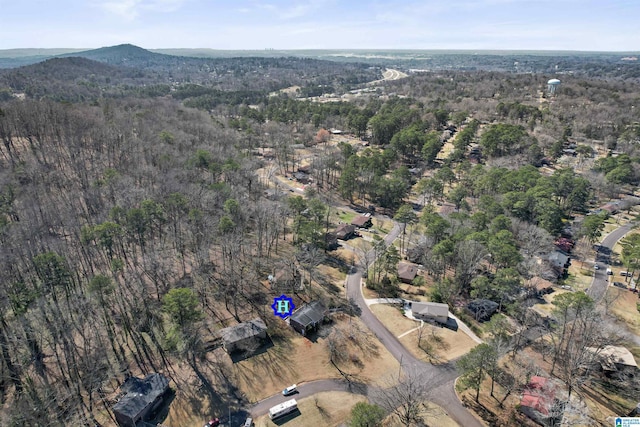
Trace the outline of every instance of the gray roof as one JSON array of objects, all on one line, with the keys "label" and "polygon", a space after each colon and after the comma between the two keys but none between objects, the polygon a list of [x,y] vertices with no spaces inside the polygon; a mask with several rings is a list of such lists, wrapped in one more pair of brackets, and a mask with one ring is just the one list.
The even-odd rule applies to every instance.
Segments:
[{"label": "gray roof", "polygon": [[232,343],[239,342],[245,339],[258,336],[268,329],[265,324],[259,317],[250,321],[241,323],[233,326],[222,329],[219,332],[223,340],[227,343]]},{"label": "gray roof", "polygon": [[397,268],[399,278],[407,280],[412,280],[416,277],[418,270],[418,266],[410,263],[400,262]]},{"label": "gray roof", "polygon": [[412,302],[411,309],[413,314],[418,314],[436,317],[444,316],[442,317],[448,316],[449,308],[447,304],[431,302]]},{"label": "gray roof", "polygon": [[570,257],[567,255],[559,251],[556,250],[550,253],[548,258],[551,263],[555,266],[560,267],[564,267],[569,263]]},{"label": "gray roof", "polygon": [[324,318],[325,308],[319,301],[313,301],[296,311],[291,315],[290,320],[294,321],[304,326],[313,324],[318,323]]},{"label": "gray roof", "polygon": [[118,412],[132,419],[136,419],[143,410],[155,401],[157,397],[163,394],[167,391],[169,383],[169,379],[160,373],[148,374],[144,379],[133,377],[127,378],[121,387],[121,391],[128,393],[120,399],[112,408],[114,412]]}]

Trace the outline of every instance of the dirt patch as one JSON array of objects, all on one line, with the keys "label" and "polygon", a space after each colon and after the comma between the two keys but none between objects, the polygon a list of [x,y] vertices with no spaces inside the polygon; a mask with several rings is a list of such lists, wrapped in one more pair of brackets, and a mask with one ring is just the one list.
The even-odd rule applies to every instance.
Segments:
[{"label": "dirt patch", "polygon": [[299,412],[295,412],[292,416],[284,418],[275,423],[269,419],[268,415],[260,417],[254,421],[257,427],[272,427],[284,425],[288,427],[327,426],[336,426],[343,425],[350,416],[350,411],[355,404],[367,400],[364,396],[352,394],[344,392],[323,392],[310,397],[299,400],[298,405]]}]

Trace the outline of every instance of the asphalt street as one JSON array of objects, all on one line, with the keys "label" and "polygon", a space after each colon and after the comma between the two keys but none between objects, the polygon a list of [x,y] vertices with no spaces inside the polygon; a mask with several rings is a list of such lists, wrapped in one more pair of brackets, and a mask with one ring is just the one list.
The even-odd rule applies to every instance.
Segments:
[{"label": "asphalt street", "polygon": [[594,274],[590,288],[587,290],[587,294],[592,297],[595,301],[599,301],[605,295],[609,282],[609,278],[606,273],[606,269],[610,266],[610,255],[615,244],[627,234],[635,225],[634,223],[629,223],[616,229],[607,235],[602,241],[596,257],[596,264],[599,268],[598,270],[594,270]]}]

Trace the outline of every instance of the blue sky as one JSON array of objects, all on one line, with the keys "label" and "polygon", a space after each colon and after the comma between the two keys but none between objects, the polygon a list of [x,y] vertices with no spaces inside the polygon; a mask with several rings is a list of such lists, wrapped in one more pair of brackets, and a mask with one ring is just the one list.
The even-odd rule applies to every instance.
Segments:
[{"label": "blue sky", "polygon": [[315,0],[234,0],[0,0],[0,49],[35,47],[93,48],[129,42],[147,48],[281,49],[513,49],[538,50],[640,51],[640,0]]}]

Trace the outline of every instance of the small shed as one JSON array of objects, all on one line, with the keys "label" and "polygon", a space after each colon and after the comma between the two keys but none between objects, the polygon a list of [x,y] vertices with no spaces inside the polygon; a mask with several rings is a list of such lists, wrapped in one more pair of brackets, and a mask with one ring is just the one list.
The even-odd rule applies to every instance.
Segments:
[{"label": "small shed", "polygon": [[449,308],[447,304],[431,302],[411,302],[411,309],[413,317],[426,321],[435,321],[442,324],[446,324],[448,322]]},{"label": "small shed", "polygon": [[124,427],[135,427],[138,422],[148,420],[161,405],[165,396],[169,389],[169,379],[160,373],[148,374],[144,379],[133,377],[128,377],[120,388],[122,392],[126,393],[112,408],[113,413],[119,426]]},{"label": "small shed", "polygon": [[397,272],[398,278],[404,283],[410,284],[415,278],[417,274],[418,270],[418,266],[412,263],[400,262],[398,265]]},{"label": "small shed", "polygon": [[236,351],[246,351],[258,347],[267,337],[267,327],[260,317],[246,322],[240,323],[233,326],[221,329],[219,333],[223,342],[223,348],[229,353]]},{"label": "small shed", "polygon": [[372,227],[372,221],[371,216],[359,215],[352,220],[351,225],[361,228],[368,228]]},{"label": "small shed", "polygon": [[289,317],[289,323],[292,328],[304,336],[308,333],[317,329],[324,319],[326,313],[326,309],[320,301],[313,301],[297,310]]}]

